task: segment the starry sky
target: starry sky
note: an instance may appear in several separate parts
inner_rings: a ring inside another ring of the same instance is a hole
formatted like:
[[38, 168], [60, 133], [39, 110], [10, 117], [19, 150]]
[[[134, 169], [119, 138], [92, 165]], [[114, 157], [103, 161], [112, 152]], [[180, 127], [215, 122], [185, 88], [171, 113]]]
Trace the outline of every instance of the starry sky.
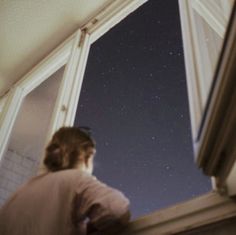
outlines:
[[93, 44], [90, 51], [75, 121], [75, 126], [89, 126], [97, 143], [97, 153], [95, 159], [95, 175], [102, 181], [122, 191], [131, 201], [132, 218], [136, 218], [203, 194], [211, 190], [210, 179], [204, 176], [194, 163], [188, 105], [186, 82], [184, 66], [182, 42], [177, 0], [150, 0], [125, 19]]

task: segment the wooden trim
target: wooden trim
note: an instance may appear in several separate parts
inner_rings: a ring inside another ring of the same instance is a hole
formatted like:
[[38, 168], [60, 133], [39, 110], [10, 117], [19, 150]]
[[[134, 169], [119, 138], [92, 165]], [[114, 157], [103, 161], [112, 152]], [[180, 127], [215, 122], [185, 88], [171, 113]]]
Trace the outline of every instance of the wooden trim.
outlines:
[[160, 235], [175, 234], [188, 231], [194, 229], [220, 221], [226, 219], [231, 218], [236, 216], [236, 205], [235, 200], [220, 196], [220, 195], [212, 191], [211, 193], [195, 198], [191, 200], [174, 206], [169, 208], [165, 209], [159, 211], [131, 222], [126, 231], [123, 232], [122, 235]]

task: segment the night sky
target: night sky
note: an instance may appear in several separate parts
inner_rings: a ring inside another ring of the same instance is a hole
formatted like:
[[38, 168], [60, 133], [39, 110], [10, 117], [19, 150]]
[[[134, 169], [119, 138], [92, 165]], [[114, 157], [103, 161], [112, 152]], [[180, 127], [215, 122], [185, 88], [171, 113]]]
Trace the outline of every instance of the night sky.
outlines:
[[211, 190], [210, 180], [201, 173], [194, 163], [188, 105], [186, 82], [184, 67], [183, 52], [177, 0], [149, 0], [149, 1], [94, 43], [91, 48], [76, 117], [75, 125], [88, 126], [92, 128], [93, 135], [97, 143], [97, 153], [95, 159], [95, 175], [102, 181], [124, 192], [131, 202], [131, 212], [135, 218], [205, 193]]

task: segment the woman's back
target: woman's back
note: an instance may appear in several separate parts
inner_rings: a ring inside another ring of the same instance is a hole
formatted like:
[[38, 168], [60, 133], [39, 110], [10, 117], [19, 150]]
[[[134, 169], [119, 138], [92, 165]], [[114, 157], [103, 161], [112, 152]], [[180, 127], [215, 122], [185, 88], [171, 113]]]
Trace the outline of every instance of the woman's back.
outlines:
[[[124, 214], [128, 211], [128, 200], [118, 191], [109, 187], [98, 181], [93, 177], [76, 169], [71, 169], [50, 173], [35, 177], [26, 184], [20, 188], [4, 206], [0, 211], [0, 235], [50, 235], [55, 234], [59, 235], [80, 234], [86, 234], [86, 227], [85, 225], [86, 217], [89, 217], [91, 222], [98, 228], [104, 224], [104, 219], [109, 222], [109, 215], [112, 220], [116, 219]], [[99, 205], [96, 209], [93, 205]]]

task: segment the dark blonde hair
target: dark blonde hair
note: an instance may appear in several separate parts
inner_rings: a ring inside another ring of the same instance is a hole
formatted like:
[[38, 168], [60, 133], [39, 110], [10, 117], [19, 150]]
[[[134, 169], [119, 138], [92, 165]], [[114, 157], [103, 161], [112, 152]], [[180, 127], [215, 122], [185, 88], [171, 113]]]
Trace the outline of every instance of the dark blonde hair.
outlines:
[[49, 171], [57, 171], [67, 169], [72, 169], [78, 164], [80, 151], [85, 150], [90, 147], [96, 148], [96, 144], [94, 140], [86, 129], [81, 128], [77, 127], [62, 127], [54, 134], [46, 149], [45, 157], [44, 162], [45, 165]]

